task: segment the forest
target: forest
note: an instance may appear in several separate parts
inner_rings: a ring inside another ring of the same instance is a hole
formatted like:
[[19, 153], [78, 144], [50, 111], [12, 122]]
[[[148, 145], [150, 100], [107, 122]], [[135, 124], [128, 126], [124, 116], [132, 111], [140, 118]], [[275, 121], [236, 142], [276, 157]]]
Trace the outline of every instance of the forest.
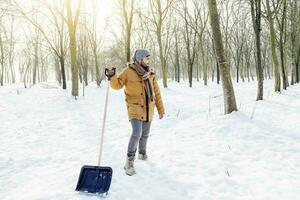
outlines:
[[300, 194], [300, 122], [300, 0], [0, 0], [0, 200], [92, 200], [105, 198], [109, 200], [300, 200]]
[[[78, 85], [83, 84], [87, 86], [90, 82], [96, 82], [99, 87], [104, 78], [103, 69], [110, 64], [122, 69], [129, 62], [135, 49], [140, 48], [148, 48], [152, 53], [152, 64], [157, 75], [162, 79], [164, 87], [168, 87], [168, 81], [187, 81], [191, 88], [194, 82], [202, 80], [204, 85], [208, 85], [210, 81], [220, 83], [222, 74], [236, 82], [249, 82], [254, 81], [258, 83], [257, 100], [263, 99], [263, 79], [274, 79], [274, 91], [279, 92], [286, 89], [291, 85], [299, 82], [300, 54], [300, 2], [296, 0], [216, 0], [216, 7], [209, 8], [207, 1], [201, 0], [157, 0], [139, 1], [135, 0], [101, 1], [94, 0], [60, 1], [34, 0], [30, 1], [22, 0], [1, 0], [0, 9], [0, 55], [1, 60], [0, 85], [23, 82], [25, 87], [29, 84], [34, 84], [52, 79], [58, 81], [63, 89], [72, 87], [72, 96], [79, 96]], [[222, 38], [221, 45], [212, 31], [212, 27], [219, 26]], [[218, 60], [218, 48], [223, 44], [223, 61]], [[217, 11], [217, 18], [210, 20], [209, 14]], [[230, 89], [231, 84], [224, 80], [223, 86]], [[215, 23], [218, 17], [219, 23]]]

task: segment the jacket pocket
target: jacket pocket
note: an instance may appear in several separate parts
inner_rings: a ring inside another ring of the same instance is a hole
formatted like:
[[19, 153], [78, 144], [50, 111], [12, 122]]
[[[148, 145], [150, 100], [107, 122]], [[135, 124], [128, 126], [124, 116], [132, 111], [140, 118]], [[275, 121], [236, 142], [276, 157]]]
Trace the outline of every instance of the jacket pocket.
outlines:
[[125, 100], [128, 106], [128, 104], [144, 105], [143, 104], [143, 99], [141, 98], [126, 98]]
[[143, 104], [143, 100], [141, 99], [132, 99], [128, 98], [130, 99], [126, 99], [127, 104], [127, 108], [128, 114], [130, 117], [134, 117], [140, 119], [142, 116], [143, 118], [144, 109], [145, 109]]

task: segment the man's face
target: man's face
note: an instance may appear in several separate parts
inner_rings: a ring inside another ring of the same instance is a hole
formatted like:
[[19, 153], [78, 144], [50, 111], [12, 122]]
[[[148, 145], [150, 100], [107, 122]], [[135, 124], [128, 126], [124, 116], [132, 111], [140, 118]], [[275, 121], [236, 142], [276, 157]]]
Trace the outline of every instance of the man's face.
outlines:
[[150, 56], [148, 56], [146, 57], [141, 60], [141, 64], [145, 65], [146, 66], [150, 66]]

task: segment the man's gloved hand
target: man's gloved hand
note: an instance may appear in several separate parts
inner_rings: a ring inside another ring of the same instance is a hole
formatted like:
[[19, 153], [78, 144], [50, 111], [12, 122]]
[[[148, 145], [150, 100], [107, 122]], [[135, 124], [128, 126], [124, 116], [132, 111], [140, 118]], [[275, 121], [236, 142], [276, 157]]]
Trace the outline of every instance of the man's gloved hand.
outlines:
[[115, 75], [116, 71], [116, 68], [111, 66], [107, 67], [105, 69], [105, 75], [108, 77], [109, 81], [111, 77]]

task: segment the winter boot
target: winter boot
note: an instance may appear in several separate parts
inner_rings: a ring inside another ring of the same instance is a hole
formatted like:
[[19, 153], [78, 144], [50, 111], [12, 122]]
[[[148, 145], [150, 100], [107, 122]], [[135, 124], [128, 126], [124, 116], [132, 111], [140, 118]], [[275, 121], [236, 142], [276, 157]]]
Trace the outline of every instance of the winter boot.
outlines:
[[142, 160], [147, 161], [148, 159], [148, 158], [147, 154], [143, 154], [139, 153], [138, 158], [140, 160]]
[[131, 157], [127, 157], [126, 162], [124, 168], [126, 174], [130, 176], [135, 175], [133, 174], [137, 174], [136, 173], [134, 166], [134, 163], [135, 157], [133, 156], [129, 156]]

